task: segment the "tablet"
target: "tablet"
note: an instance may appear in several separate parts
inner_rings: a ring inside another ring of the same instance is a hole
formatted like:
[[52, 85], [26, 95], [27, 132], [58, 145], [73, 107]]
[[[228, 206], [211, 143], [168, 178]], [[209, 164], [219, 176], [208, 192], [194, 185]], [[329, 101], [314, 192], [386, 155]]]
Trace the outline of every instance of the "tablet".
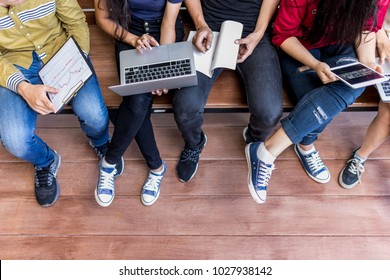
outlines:
[[368, 67], [361, 63], [356, 61], [351, 63], [340, 66], [335, 67], [330, 69], [339, 79], [348, 85], [353, 88], [359, 88], [380, 83], [388, 80], [388, 78], [382, 74]]
[[[390, 80], [383, 82], [375, 85], [379, 94], [380, 98], [381, 98], [382, 102], [390, 102]], [[389, 78], [390, 76], [390, 62], [386, 60], [383, 64], [379, 64], [379, 58], [376, 58], [376, 61], [382, 68], [385, 76]]]

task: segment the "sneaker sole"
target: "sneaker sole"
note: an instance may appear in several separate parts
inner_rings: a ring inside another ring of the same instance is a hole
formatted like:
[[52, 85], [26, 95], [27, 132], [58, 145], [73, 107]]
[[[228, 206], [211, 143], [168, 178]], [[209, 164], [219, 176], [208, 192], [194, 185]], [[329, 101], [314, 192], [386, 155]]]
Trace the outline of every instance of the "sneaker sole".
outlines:
[[351, 189], [356, 186], [359, 182], [360, 181], [356, 181], [354, 184], [348, 185], [344, 184], [344, 182], [342, 180], [342, 175], [345, 169], [345, 166], [340, 173], [339, 178], [339, 182], [340, 186], [344, 188], [345, 189]]
[[114, 179], [115, 179], [122, 175], [124, 171], [125, 165], [123, 155], [121, 158], [122, 169], [120, 173], [115, 174]]
[[256, 203], [261, 204], [265, 203], [267, 201], [260, 198], [255, 191], [252, 182], [252, 167], [250, 157], [250, 144], [247, 144], [245, 148], [245, 153], [248, 166], [248, 172], [247, 183], [249, 191], [252, 197]]
[[115, 196], [113, 196], [111, 200], [108, 202], [102, 202], [99, 198], [97, 192], [97, 186], [95, 189], [94, 195], [95, 193], [95, 199], [98, 204], [103, 207], [108, 207], [113, 201]]
[[329, 176], [326, 180], [321, 180], [311, 175], [305, 168], [301, 158], [298, 153], [296, 145], [294, 145], [294, 151], [296, 154], [301, 163], [301, 165], [304, 170], [309, 177], [316, 182], [322, 184], [328, 183], [330, 181], [331, 177], [330, 173], [327, 167], [325, 168], [328, 170]]

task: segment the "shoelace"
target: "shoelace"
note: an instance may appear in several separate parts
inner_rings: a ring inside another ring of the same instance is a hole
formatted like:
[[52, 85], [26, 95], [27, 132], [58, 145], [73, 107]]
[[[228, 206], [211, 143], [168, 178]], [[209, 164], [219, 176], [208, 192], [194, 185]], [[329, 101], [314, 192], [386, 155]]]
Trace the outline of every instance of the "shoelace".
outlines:
[[349, 166], [348, 171], [353, 174], [357, 175], [358, 179], [358, 182], [361, 183], [361, 174], [365, 171], [364, 166], [358, 159], [352, 158], [346, 163], [350, 163]]
[[52, 184], [55, 177], [54, 172], [50, 169], [52, 168], [36, 168], [36, 175], [35, 177], [36, 185], [38, 188], [43, 187], [51, 187]]
[[90, 146], [94, 148], [95, 152], [99, 159], [102, 159], [104, 157], [108, 150], [109, 144], [109, 142], [106, 143], [101, 146], [97, 147], [93, 146], [91, 142], [90, 141]]
[[156, 175], [149, 173], [149, 175], [144, 187], [144, 190], [148, 193], [152, 192], [155, 196], [158, 191], [158, 189], [160, 185], [163, 175]]
[[306, 155], [306, 160], [309, 166], [310, 170], [312, 170], [313, 173], [316, 173], [321, 170], [324, 166], [323, 162], [320, 157], [318, 152], [314, 152], [307, 156]]
[[190, 160], [194, 162], [198, 162], [200, 153], [201, 152], [200, 149], [193, 149], [185, 148], [182, 154], [182, 158], [185, 160]]
[[102, 170], [100, 172], [100, 177], [99, 182], [100, 180], [99, 189], [99, 194], [109, 194], [111, 195], [114, 191], [114, 175], [116, 174], [116, 170], [115, 169], [111, 172], [110, 173], [105, 171], [103, 167]]
[[265, 187], [268, 186], [268, 183], [274, 169], [275, 169], [274, 165], [265, 164], [264, 162], [260, 162], [257, 179], [257, 188], [260, 189]]

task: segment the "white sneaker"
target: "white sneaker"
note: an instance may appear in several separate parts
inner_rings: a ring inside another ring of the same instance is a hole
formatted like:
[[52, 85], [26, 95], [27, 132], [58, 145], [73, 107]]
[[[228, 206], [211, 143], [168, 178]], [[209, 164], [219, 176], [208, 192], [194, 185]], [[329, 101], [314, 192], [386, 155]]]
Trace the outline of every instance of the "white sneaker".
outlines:
[[148, 177], [143, 186], [141, 192], [141, 199], [142, 203], [146, 206], [149, 206], [156, 202], [160, 194], [160, 187], [161, 181], [167, 170], [167, 166], [165, 162], [163, 160], [163, 170], [161, 174], [157, 174], [151, 171], [149, 173]]
[[105, 207], [109, 206], [112, 202], [115, 196], [115, 189], [114, 180], [116, 173], [117, 175], [117, 171], [116, 167], [112, 168], [103, 167], [101, 161], [100, 164], [99, 177], [98, 181], [97, 186], [95, 190], [95, 198], [97, 202], [100, 206]]

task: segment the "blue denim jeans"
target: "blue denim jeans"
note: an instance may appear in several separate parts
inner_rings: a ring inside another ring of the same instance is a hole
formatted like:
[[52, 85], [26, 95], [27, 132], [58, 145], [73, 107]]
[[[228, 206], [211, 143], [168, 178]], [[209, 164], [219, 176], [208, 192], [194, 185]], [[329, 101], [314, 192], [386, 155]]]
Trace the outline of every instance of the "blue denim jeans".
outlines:
[[[18, 94], [4, 87], [0, 87], [0, 139], [5, 148], [15, 156], [26, 161], [30, 162], [37, 167], [46, 167], [53, 161], [54, 157], [53, 151], [39, 136], [35, 134], [37, 117], [38, 113], [31, 109], [25, 100]], [[104, 103], [96, 76], [94, 75], [80, 90], [78, 94], [72, 99], [71, 103], [74, 113], [78, 117], [82, 129], [89, 139], [92, 145], [99, 146], [105, 143], [109, 140], [108, 127], [109, 122], [107, 109]], [[41, 68], [42, 64], [37, 55], [33, 52], [33, 62], [29, 69], [16, 66], [32, 84], [42, 84], [37, 72]]]
[[[248, 128], [251, 137], [253, 141], [264, 141], [274, 128], [281, 116], [282, 112], [282, 86], [281, 73], [277, 53], [270, 41], [270, 30], [268, 30], [253, 52], [243, 63], [237, 64], [237, 71], [242, 80], [245, 90], [250, 116]], [[192, 149], [200, 147], [201, 143], [202, 126], [204, 121], [203, 111], [212, 86], [223, 70], [224, 69], [215, 69], [211, 78], [197, 71], [198, 85], [179, 89], [174, 92], [173, 103], [174, 117], [187, 147]], [[225, 93], [221, 92], [219, 94], [223, 95]]]
[[[280, 54], [281, 67], [285, 80], [288, 91], [292, 94], [292, 98], [297, 102], [294, 108], [288, 116], [282, 120], [282, 126], [291, 141], [295, 144], [300, 143], [304, 145], [308, 145], [313, 143], [318, 139], [318, 134], [322, 132], [335, 116], [355, 101], [363, 92], [365, 88], [354, 89], [339, 81], [323, 84], [314, 70], [301, 71], [299, 68], [304, 65], [284, 53]], [[310, 50], [310, 53], [319, 60], [325, 62], [331, 67], [345, 64], [349, 62], [357, 60], [354, 48], [350, 46], [341, 49], [337, 46], [329, 46], [323, 48]]]

